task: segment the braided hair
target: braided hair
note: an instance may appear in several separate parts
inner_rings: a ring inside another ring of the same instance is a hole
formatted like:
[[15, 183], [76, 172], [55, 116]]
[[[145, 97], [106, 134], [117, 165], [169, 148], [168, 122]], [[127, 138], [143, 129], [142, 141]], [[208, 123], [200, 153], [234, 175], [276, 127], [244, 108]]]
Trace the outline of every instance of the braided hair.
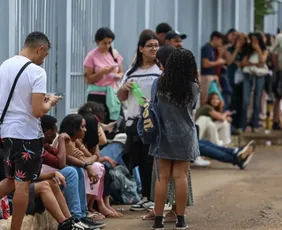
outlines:
[[186, 106], [194, 100], [193, 87], [193, 83], [196, 83], [199, 87], [198, 71], [196, 62], [194, 56], [192, 52], [188, 50], [183, 48], [179, 48], [172, 51], [167, 61], [163, 74], [158, 83], [158, 94], [165, 96], [169, 99], [170, 102], [173, 102], [182, 107]]

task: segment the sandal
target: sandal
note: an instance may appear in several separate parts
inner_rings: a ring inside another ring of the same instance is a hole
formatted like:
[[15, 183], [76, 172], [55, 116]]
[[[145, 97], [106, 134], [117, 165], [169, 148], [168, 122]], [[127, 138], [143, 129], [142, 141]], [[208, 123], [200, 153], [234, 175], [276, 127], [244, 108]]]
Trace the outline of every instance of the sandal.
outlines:
[[102, 220], [105, 219], [105, 216], [98, 212], [92, 212], [94, 213], [89, 213], [88, 216], [88, 218], [92, 219], [94, 221]]
[[[170, 212], [166, 213], [165, 217], [164, 218], [164, 223], [170, 223], [174, 222], [175, 223], [177, 217], [176, 213], [172, 210]], [[172, 219], [168, 218], [168, 214], [170, 214], [170, 213], [174, 215], [174, 218], [170, 218]]]
[[144, 220], [155, 220], [155, 210], [154, 209], [152, 210], [145, 215], [141, 217], [143, 221]]

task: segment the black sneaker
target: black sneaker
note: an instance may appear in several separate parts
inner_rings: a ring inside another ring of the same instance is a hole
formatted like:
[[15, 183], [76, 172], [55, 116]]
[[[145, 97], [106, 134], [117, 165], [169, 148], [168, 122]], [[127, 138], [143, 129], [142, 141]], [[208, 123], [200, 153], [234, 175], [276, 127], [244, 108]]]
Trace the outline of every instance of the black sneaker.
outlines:
[[280, 125], [278, 124], [280, 123], [274, 122], [272, 126], [272, 129], [275, 130], [281, 130], [282, 129]]
[[154, 223], [152, 227], [153, 230], [162, 230], [166, 229], [164, 227], [163, 219], [163, 216], [156, 216], [155, 219]]
[[94, 221], [91, 219], [87, 217], [83, 217], [85, 218], [81, 218], [80, 221], [84, 224], [88, 226], [89, 226], [90, 230], [91, 229], [103, 228], [105, 225], [105, 223], [96, 221]]
[[188, 229], [188, 225], [185, 223], [185, 219], [184, 216], [177, 216], [176, 229], [177, 230], [184, 230]]
[[82, 227], [82, 226], [75, 222], [76, 221], [72, 218], [65, 220], [64, 222], [59, 224], [58, 226], [58, 230], [86, 230], [87, 228]]
[[150, 201], [146, 198], [143, 198], [143, 199], [138, 202], [138, 203], [131, 206], [130, 210], [133, 211], [143, 211], [147, 210], [151, 207], [154, 206], [154, 203]]
[[253, 140], [246, 145], [240, 148], [239, 149], [237, 155], [238, 163], [238, 167], [239, 165], [240, 169], [245, 169], [248, 165], [253, 157], [256, 146], [256, 142]]

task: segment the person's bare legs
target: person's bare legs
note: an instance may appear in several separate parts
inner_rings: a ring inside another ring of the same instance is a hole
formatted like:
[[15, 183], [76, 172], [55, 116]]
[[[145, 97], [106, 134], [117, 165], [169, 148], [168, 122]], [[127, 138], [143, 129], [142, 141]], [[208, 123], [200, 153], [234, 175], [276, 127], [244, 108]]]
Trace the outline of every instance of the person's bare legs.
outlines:
[[[155, 189], [155, 208], [154, 208], [156, 217], [157, 216], [163, 216], [164, 209], [165, 203], [167, 199], [168, 185], [171, 176], [172, 162], [171, 160], [158, 159], [159, 163], [159, 170], [160, 182], [158, 179], [156, 180]], [[155, 159], [154, 166], [155, 168], [156, 166], [156, 161]]]
[[42, 181], [34, 184], [35, 191], [35, 195], [40, 197], [44, 206], [56, 220], [58, 223], [62, 223], [67, 219], [64, 215], [50, 186], [48, 182], [46, 181]]
[[3, 180], [0, 183], [0, 199], [4, 197], [6, 195], [14, 191], [15, 189], [15, 184], [14, 179], [9, 179], [7, 178]]
[[51, 180], [46, 181], [48, 182], [55, 197], [59, 205], [62, 212], [66, 219], [68, 219], [72, 217], [67, 205], [65, 198], [58, 184]]
[[112, 217], [116, 218], [119, 217], [117, 213], [113, 212], [112, 210], [107, 208], [104, 202], [104, 200], [102, 197], [100, 200], [96, 200], [98, 205], [99, 211], [100, 213], [106, 217]]
[[105, 205], [107, 208], [115, 213], [119, 216], [122, 217], [123, 215], [123, 214], [117, 211], [112, 207], [111, 208], [110, 201], [110, 196], [107, 196], [103, 197]]
[[87, 195], [88, 210], [88, 211], [93, 213], [96, 212], [94, 208], [93, 208], [95, 200], [95, 196], [93, 195]]
[[[14, 181], [15, 187], [15, 191], [13, 199], [13, 204], [12, 202], [13, 208], [13, 212], [11, 226], [11, 230], [20, 230], [22, 225], [23, 219], [28, 206], [29, 196], [29, 190], [30, 182], [24, 181], [15, 181], [17, 180]], [[11, 183], [9, 182], [8, 182], [6, 183]]]
[[188, 199], [188, 179], [187, 181], [188, 171], [190, 166], [190, 162], [184, 161], [174, 161], [173, 164], [172, 175], [174, 179], [175, 186], [175, 190], [176, 210], [176, 214], [179, 216], [184, 216]]

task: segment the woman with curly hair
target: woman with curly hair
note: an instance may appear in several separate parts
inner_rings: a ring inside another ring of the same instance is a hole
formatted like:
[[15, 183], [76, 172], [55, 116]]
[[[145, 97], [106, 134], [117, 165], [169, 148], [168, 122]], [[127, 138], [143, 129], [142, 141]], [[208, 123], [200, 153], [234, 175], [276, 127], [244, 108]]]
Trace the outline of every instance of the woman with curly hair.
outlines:
[[[159, 172], [160, 180], [156, 180], [155, 191], [155, 212], [156, 216], [153, 229], [164, 229], [163, 218], [163, 214], [165, 203], [167, 198], [168, 186], [169, 181], [172, 175], [175, 185], [176, 212], [177, 216], [176, 223], [176, 229], [187, 229], [188, 227], [184, 219], [184, 215], [188, 198], [188, 182], [187, 177], [190, 166], [190, 162], [195, 160], [199, 155], [198, 143], [197, 138], [197, 133], [194, 121], [193, 110], [196, 106], [199, 90], [199, 84], [197, 66], [194, 56], [191, 51], [182, 48], [173, 50], [167, 61], [162, 77], [159, 79], [157, 93], [159, 112], [162, 132], [160, 145], [158, 150]], [[149, 154], [155, 156], [151, 150]], [[154, 149], [153, 145], [150, 149]]]

